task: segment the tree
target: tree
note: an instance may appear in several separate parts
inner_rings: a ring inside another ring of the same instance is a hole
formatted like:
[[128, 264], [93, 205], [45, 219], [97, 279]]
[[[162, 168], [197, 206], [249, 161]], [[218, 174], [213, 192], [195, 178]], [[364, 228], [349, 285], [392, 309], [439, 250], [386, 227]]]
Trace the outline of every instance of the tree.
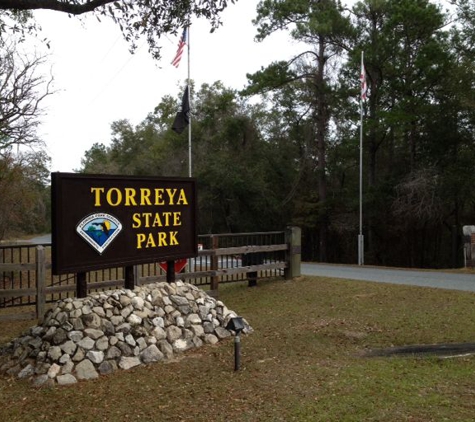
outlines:
[[256, 73], [248, 76], [250, 84], [245, 93], [255, 93], [272, 89], [279, 89], [283, 86], [290, 84], [301, 92], [301, 104], [304, 103], [302, 116], [313, 133], [314, 147], [311, 153], [314, 158], [317, 183], [317, 194], [312, 197], [318, 202], [318, 255], [320, 261], [327, 261], [329, 218], [329, 210], [327, 200], [327, 155], [326, 150], [329, 137], [329, 127], [332, 115], [330, 60], [337, 64], [336, 58], [344, 51], [347, 37], [352, 36], [349, 21], [342, 13], [337, 2], [332, 0], [312, 1], [306, 0], [260, 1], [257, 10], [258, 14], [255, 22], [258, 26], [258, 40], [262, 40], [276, 31], [284, 29], [289, 30], [292, 38], [302, 43], [307, 49], [298, 54], [288, 62], [276, 62]]
[[170, 33], [176, 34], [179, 29], [189, 25], [191, 15], [205, 18], [210, 21], [213, 30], [220, 25], [219, 15], [226, 7], [229, 2], [234, 4], [236, 0], [71, 0], [67, 1], [59, 0], [0, 0], [0, 10], [5, 10], [9, 18], [13, 18], [20, 22], [20, 28], [24, 28], [29, 24], [31, 16], [22, 12], [29, 12], [33, 10], [44, 9], [65, 13], [75, 16], [84, 15], [94, 15], [99, 19], [103, 17], [112, 19], [120, 28], [125, 39], [129, 42], [132, 52], [136, 47], [136, 41], [142, 37], [146, 38], [150, 51], [154, 58], [160, 58], [160, 36]]
[[41, 103], [51, 92], [52, 76], [48, 81], [39, 75], [39, 68], [45, 63], [45, 58], [36, 56], [22, 56], [17, 50], [15, 44], [7, 44], [0, 38], [0, 205], [0, 239], [10, 234], [16, 234], [20, 232], [36, 233], [47, 229], [49, 196], [47, 186], [49, 158], [43, 150], [43, 143], [36, 133], [41, 115]]
[[48, 169], [49, 159], [44, 152], [29, 152], [18, 155], [6, 154], [0, 156], [0, 212], [0, 240], [6, 237], [23, 233], [33, 233], [46, 232], [49, 228], [49, 194], [48, 183], [49, 173]]
[[283, 224], [275, 213], [276, 185], [274, 177], [275, 172], [269, 159], [272, 154], [270, 146], [262, 137], [256, 123], [257, 119], [256, 115], [260, 113], [260, 106], [251, 107], [244, 99], [240, 99], [236, 91], [225, 87], [219, 81], [211, 85], [204, 84], [198, 94], [195, 102], [194, 138], [194, 174], [199, 180], [200, 211], [203, 216], [200, 224], [205, 232], [227, 232], [252, 231], [272, 229]]
[[[271, 137], [263, 137], [257, 127], [257, 122], [265, 122], [266, 130], [279, 132], [272, 121], [275, 116], [269, 116], [260, 104], [252, 106], [239, 98], [236, 91], [225, 87], [219, 81], [211, 85], [204, 84], [199, 90], [191, 90], [194, 94], [193, 129], [192, 138], [193, 176], [198, 179], [198, 195], [200, 215], [199, 226], [200, 233], [252, 231], [281, 228], [289, 221], [286, 211], [291, 205], [287, 199], [292, 188], [289, 181], [294, 181], [295, 177], [285, 175], [292, 162], [289, 158], [291, 149]], [[170, 129], [179, 104], [178, 98], [165, 97], [150, 115], [135, 128], [126, 121], [113, 122], [111, 146], [95, 145], [84, 155], [82, 171], [95, 172], [118, 172], [123, 174], [169, 176], [186, 176], [188, 172], [188, 136], [187, 131], [179, 135]]]
[[14, 146], [34, 146], [41, 143], [36, 132], [41, 114], [41, 103], [51, 92], [52, 77], [47, 81], [39, 73], [39, 69], [44, 63], [46, 58], [37, 56], [31, 57], [22, 56], [15, 50], [15, 46], [3, 45], [4, 49], [0, 59], [0, 154]]
[[81, 168], [75, 171], [93, 174], [113, 174], [118, 172], [116, 163], [111, 162], [110, 153], [110, 149], [104, 145], [99, 143], [94, 143], [92, 147], [85, 152], [85, 156], [81, 160]]
[[[432, 149], [436, 142], [429, 134], [434, 126], [433, 113], [441, 106], [440, 99], [441, 87], [446, 86], [453, 66], [445, 29], [447, 18], [438, 6], [428, 0], [376, 1], [366, 0], [353, 7], [354, 25], [358, 35], [350, 51], [349, 60], [341, 78], [343, 87], [353, 84], [360, 65], [361, 50], [365, 52], [365, 67], [368, 78], [369, 96], [364, 108], [364, 168], [365, 176], [364, 212], [367, 249], [366, 262], [379, 264], [386, 259], [392, 259], [389, 247], [391, 243], [415, 245], [424, 236], [428, 226], [440, 218], [440, 213], [428, 219], [420, 214], [413, 214], [409, 206], [405, 212], [412, 215], [412, 222], [409, 226], [401, 209], [409, 203], [401, 199], [401, 195], [416, 186], [424, 186], [424, 182], [431, 179], [425, 176], [440, 172], [434, 165], [434, 156], [429, 157], [428, 151]], [[438, 207], [427, 207], [426, 210], [439, 211]], [[417, 220], [417, 215], [421, 216], [418, 224], [412, 224]], [[397, 233], [391, 240], [390, 232]], [[435, 194], [440, 195], [440, 188]]]

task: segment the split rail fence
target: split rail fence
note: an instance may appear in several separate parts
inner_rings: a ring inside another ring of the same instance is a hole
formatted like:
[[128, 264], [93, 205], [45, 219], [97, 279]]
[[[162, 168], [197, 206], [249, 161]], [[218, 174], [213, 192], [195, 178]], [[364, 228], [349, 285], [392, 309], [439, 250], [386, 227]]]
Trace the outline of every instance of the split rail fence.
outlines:
[[[255, 286], [258, 279], [275, 278], [291, 279], [300, 275], [301, 243], [301, 230], [297, 227], [290, 227], [285, 231], [231, 234], [214, 234], [197, 236], [200, 247], [197, 257], [189, 259], [184, 272], [176, 275], [176, 279], [182, 279], [199, 286], [207, 286], [210, 295], [218, 297], [218, 284], [248, 280], [248, 286]], [[51, 243], [41, 245], [8, 245], [0, 246], [0, 321], [35, 319], [41, 320], [46, 310], [48, 304], [64, 298], [77, 296], [77, 274], [53, 275], [51, 271]], [[124, 288], [126, 275], [124, 268], [111, 268], [104, 270], [87, 272], [87, 293], [99, 292], [110, 289]], [[137, 286], [166, 280], [166, 274], [156, 262], [134, 266], [133, 285]]]

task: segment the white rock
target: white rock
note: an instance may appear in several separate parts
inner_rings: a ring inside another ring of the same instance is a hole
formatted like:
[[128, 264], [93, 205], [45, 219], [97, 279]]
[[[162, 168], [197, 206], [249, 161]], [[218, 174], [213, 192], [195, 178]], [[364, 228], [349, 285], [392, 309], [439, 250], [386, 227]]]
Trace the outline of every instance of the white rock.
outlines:
[[205, 343], [210, 344], [214, 344], [218, 343], [219, 340], [215, 335], [211, 334], [206, 334], [204, 338], [205, 342]]
[[131, 346], [134, 347], [136, 344], [136, 342], [134, 338], [131, 334], [127, 334], [129, 335], [125, 336], [125, 342]]
[[122, 357], [119, 363], [119, 367], [125, 370], [131, 369], [132, 368], [141, 364], [141, 361], [139, 357]]
[[55, 364], [52, 364], [48, 370], [47, 374], [49, 378], [54, 378], [58, 375], [61, 370], [61, 368], [58, 364], [54, 363]]
[[101, 330], [96, 329], [92, 328], [87, 328], [84, 330], [84, 334], [88, 337], [94, 340], [96, 340], [103, 336], [104, 336], [104, 332]]
[[174, 342], [173, 343], [173, 349], [180, 352], [184, 351], [190, 348], [191, 346], [190, 342], [184, 339], [179, 339]]
[[59, 385], [69, 385], [77, 383], [77, 380], [72, 374], [68, 373], [67, 374], [61, 375], [56, 378], [57, 381]]
[[93, 307], [92, 311], [94, 312], [101, 317], [105, 317], [105, 311], [103, 307]]
[[186, 317], [186, 326], [188, 327], [191, 325], [198, 324], [202, 324], [202, 320], [198, 314], [191, 314]]
[[135, 314], [131, 314], [127, 319], [128, 322], [132, 325], [140, 325], [142, 322], [142, 318]]
[[84, 337], [79, 343], [78, 341], [78, 345], [82, 348], [86, 350], [89, 350], [93, 348], [95, 343], [96, 342], [92, 339], [88, 337]]
[[109, 341], [107, 337], [105, 336], [103, 336], [96, 341], [95, 346], [98, 350], [102, 350], [102, 351], [106, 350], [109, 346]]
[[141, 361], [146, 364], [158, 361], [163, 359], [164, 357], [163, 353], [158, 349], [156, 345], [150, 345], [150, 346], [143, 350], [140, 356]]
[[60, 347], [58, 346], [53, 346], [48, 349], [48, 356], [51, 360], [56, 361], [61, 357], [63, 353]]
[[86, 356], [92, 363], [96, 364], [100, 364], [104, 359], [104, 352], [102, 351], [92, 351], [92, 350], [87, 352]]
[[166, 339], [167, 335], [165, 331], [162, 327], [155, 327], [152, 331], [152, 333], [151, 334], [158, 340]]
[[29, 364], [23, 368], [18, 374], [18, 378], [22, 379], [31, 376], [35, 373], [35, 369], [33, 365]]
[[69, 354], [65, 353], [66, 354], [63, 354], [59, 360], [59, 363], [63, 365], [68, 362], [71, 361], [71, 356]]
[[147, 343], [145, 339], [146, 338], [140, 337], [138, 338], [137, 338], [136, 342], [139, 347], [140, 351], [142, 351], [147, 347]]
[[165, 324], [164, 323], [164, 319], [161, 317], [156, 317], [152, 319], [152, 324], [157, 327], [161, 327], [164, 328]]
[[144, 299], [138, 296], [137, 296], [133, 298], [132, 298], [131, 302], [132, 306], [136, 309], [141, 310], [144, 308]]
[[67, 361], [62, 367], [61, 372], [63, 374], [68, 374], [72, 372], [74, 368], [74, 364], [72, 360]]
[[182, 330], [181, 329], [177, 327], [172, 325], [173, 326], [168, 327], [166, 331], [167, 333], [167, 338], [170, 343], [172, 343], [180, 338], [182, 334]]
[[76, 373], [77, 379], [82, 380], [98, 378], [100, 376], [99, 375], [91, 361], [87, 359], [86, 359], [76, 365]]

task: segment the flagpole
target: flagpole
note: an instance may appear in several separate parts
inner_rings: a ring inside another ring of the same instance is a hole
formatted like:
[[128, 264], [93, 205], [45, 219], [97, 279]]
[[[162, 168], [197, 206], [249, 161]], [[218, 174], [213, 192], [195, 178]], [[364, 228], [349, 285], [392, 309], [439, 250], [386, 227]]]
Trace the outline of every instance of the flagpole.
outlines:
[[191, 135], [192, 113], [192, 104], [191, 85], [191, 81], [190, 74], [191, 76], [190, 68], [191, 70], [190, 61], [190, 45], [191, 41], [190, 32], [190, 25], [188, 25], [188, 41], [187, 45], [188, 65], [188, 77], [187, 81], [189, 98], [190, 109], [189, 114], [188, 135], [189, 169], [189, 177], [192, 177], [192, 150]]
[[[363, 194], [363, 170], [362, 172], [363, 164], [363, 96], [361, 91], [360, 100], [360, 160], [359, 183], [359, 224], [358, 247], [358, 265], [364, 265], [364, 247], [363, 224], [363, 208], [362, 204]], [[361, 78], [365, 77], [364, 73], [364, 52], [361, 52]]]

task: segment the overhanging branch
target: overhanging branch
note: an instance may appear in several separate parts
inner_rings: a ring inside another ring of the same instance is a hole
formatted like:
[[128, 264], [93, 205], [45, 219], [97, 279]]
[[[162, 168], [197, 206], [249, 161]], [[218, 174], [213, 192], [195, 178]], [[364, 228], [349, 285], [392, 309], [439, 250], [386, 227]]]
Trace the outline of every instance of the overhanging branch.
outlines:
[[73, 1], [67, 2], [55, 0], [0, 0], [0, 10], [31, 10], [44, 9], [62, 12], [74, 15], [78, 15], [93, 11], [100, 7], [110, 3], [114, 3], [114, 0], [89, 0], [82, 3], [78, 1]]

